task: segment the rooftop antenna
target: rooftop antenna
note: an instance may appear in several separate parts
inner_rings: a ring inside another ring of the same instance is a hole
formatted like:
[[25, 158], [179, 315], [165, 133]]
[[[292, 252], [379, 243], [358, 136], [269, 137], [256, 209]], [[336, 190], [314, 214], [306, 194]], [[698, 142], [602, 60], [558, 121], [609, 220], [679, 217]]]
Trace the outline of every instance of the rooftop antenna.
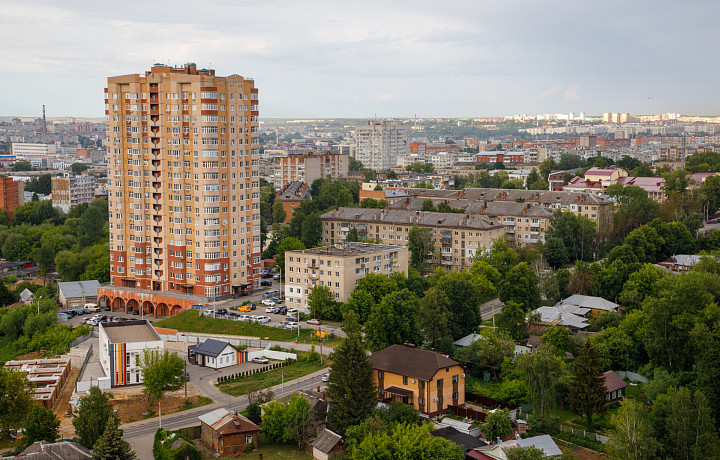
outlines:
[[45, 109], [45, 105], [43, 103], [43, 110], [42, 108], [43, 114], [43, 134], [47, 134], [46, 117]]

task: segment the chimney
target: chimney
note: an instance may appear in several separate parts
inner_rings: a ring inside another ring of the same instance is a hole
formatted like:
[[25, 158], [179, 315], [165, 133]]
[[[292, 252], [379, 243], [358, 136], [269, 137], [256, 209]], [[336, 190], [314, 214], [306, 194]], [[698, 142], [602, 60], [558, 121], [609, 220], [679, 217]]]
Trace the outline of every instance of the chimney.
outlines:
[[522, 213], [524, 216], [527, 212], [527, 208], [523, 208]]

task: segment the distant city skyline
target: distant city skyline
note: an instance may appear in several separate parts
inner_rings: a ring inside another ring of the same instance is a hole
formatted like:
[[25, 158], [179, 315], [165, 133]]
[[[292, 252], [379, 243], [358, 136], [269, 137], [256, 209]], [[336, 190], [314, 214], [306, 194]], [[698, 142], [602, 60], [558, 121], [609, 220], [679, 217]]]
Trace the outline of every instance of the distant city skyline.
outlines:
[[103, 117], [103, 92], [107, 76], [134, 73], [156, 62], [175, 65], [191, 62], [216, 69], [219, 75], [237, 74], [255, 78], [261, 97], [260, 115], [264, 118], [409, 118], [415, 116], [452, 118], [571, 112], [599, 116], [608, 111], [637, 114], [681, 113], [691, 115], [717, 115], [720, 111], [720, 92], [715, 90], [714, 76], [720, 66], [716, 59], [720, 35], [713, 21], [720, 16], [720, 2], [612, 1], [595, 4], [557, 0], [548, 2], [519, 1], [391, 2], [370, 1], [354, 4], [325, 1], [295, 2], [284, 0], [242, 6], [229, 0], [148, 3], [131, 0], [120, 5], [97, 2], [32, 0], [3, 3], [0, 34], [5, 45], [0, 52], [5, 66], [0, 69], [2, 116], [37, 117], [45, 103], [48, 117]]

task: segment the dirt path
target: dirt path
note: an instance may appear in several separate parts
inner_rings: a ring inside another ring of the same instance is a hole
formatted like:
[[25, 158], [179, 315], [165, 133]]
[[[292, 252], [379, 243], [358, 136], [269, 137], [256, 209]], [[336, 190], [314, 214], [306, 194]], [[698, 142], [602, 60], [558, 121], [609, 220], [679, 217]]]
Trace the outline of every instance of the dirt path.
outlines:
[[[142, 387], [132, 388], [113, 391], [113, 398], [111, 401], [117, 412], [118, 417], [122, 423], [143, 420], [148, 413], [156, 417], [158, 413], [158, 401], [151, 404], [148, 399], [142, 392]], [[185, 405], [185, 396], [184, 389], [172, 392], [167, 392], [159, 402], [163, 415], [181, 411]], [[188, 384], [188, 399], [191, 403], [195, 403], [201, 394], [194, 386]]]
[[53, 411], [57, 416], [61, 423], [59, 431], [62, 438], [71, 438], [75, 435], [75, 431], [71, 421], [73, 421], [69, 415], [70, 408], [69, 403], [74, 391], [76, 381], [79, 375], [80, 369], [72, 368], [69, 377], [61, 391], [55, 404]]

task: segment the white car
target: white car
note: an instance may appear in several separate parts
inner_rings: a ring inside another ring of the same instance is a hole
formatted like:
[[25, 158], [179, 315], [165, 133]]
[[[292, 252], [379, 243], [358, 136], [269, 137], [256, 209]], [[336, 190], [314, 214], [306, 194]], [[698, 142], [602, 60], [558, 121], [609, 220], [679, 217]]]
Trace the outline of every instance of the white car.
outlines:
[[268, 323], [272, 320], [269, 317], [265, 316], [258, 316], [256, 320], [257, 323], [264, 324]]
[[291, 329], [290, 330], [297, 328], [299, 325], [299, 323], [295, 322], [285, 322], [287, 323], [283, 326], [287, 329]]
[[260, 302], [264, 305], [269, 307], [273, 307], [276, 306], [276, 302], [275, 302], [271, 300], [267, 299]]
[[239, 321], [249, 321], [250, 319], [250, 315], [241, 315], [236, 319]]
[[293, 314], [298, 312], [298, 309], [294, 308], [290, 308], [287, 310], [287, 314]]
[[256, 357], [252, 359], [253, 364], [254, 363], [261, 364], [268, 364], [269, 362], [270, 361], [266, 358], [262, 357]]
[[270, 307], [266, 308], [265, 312], [268, 313], [275, 313], [276, 307]]
[[329, 380], [329, 373], [328, 373], [321, 375], [321, 381], [324, 382], [328, 382]]

